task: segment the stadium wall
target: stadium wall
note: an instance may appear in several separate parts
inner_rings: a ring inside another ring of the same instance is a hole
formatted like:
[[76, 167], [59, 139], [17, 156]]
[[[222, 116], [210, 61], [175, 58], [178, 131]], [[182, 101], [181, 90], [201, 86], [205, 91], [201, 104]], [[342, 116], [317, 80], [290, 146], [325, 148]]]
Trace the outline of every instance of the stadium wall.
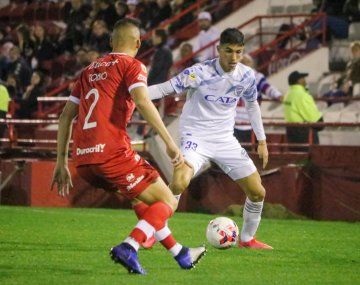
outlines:
[[[320, 220], [337, 220], [360, 221], [360, 171], [358, 167], [358, 161], [360, 161], [360, 149], [356, 147], [324, 146], [313, 146], [310, 151], [310, 160], [299, 163], [299, 157], [285, 154], [276, 158], [271, 157], [268, 169], [275, 170], [262, 176], [263, 183], [267, 190], [266, 202], [282, 204], [288, 209], [297, 214]], [[95, 189], [77, 176], [71, 163], [70, 164], [74, 186], [69, 197], [63, 198], [58, 196], [56, 191], [50, 192], [51, 176], [55, 161], [26, 160], [22, 170], [18, 172], [13, 179], [1, 193], [1, 204], [46, 207], [96, 207], [119, 208], [130, 208], [130, 204], [121, 195], [113, 193], [107, 193], [100, 189]], [[243, 204], [245, 197], [236, 184], [216, 167], [212, 166], [192, 181], [188, 190], [182, 196], [179, 207], [179, 211], [203, 212], [217, 214], [222, 213], [232, 204]], [[0, 164], [3, 180], [13, 171], [17, 164], [16, 160], [2, 160]], [[259, 163], [258, 157], [253, 156], [255, 163]]]
[[[75, 187], [71, 191], [70, 196], [65, 198], [58, 196], [56, 190], [50, 191], [52, 172], [55, 166], [55, 161], [26, 160], [21, 171], [20, 171], [11, 182], [1, 193], [1, 204], [30, 206], [39, 207], [89, 207], [126, 208], [130, 207], [130, 203], [118, 194], [112, 193], [108, 193], [100, 189], [96, 189], [87, 183], [77, 175], [74, 166], [70, 160], [69, 167], [72, 174], [72, 181]], [[2, 160], [0, 163], [0, 170], [2, 173], [3, 181], [16, 167], [17, 161], [11, 160]]]

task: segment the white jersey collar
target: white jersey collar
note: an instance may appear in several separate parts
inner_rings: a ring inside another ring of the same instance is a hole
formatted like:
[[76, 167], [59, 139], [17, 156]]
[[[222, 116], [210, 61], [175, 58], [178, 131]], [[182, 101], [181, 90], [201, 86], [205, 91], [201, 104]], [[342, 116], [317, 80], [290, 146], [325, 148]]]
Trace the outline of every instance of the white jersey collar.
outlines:
[[219, 58], [217, 58], [215, 64], [215, 68], [218, 73], [222, 76], [226, 74], [227, 75], [232, 77], [239, 67], [239, 64], [237, 64], [234, 70], [230, 72], [225, 72], [221, 66], [219, 60]]

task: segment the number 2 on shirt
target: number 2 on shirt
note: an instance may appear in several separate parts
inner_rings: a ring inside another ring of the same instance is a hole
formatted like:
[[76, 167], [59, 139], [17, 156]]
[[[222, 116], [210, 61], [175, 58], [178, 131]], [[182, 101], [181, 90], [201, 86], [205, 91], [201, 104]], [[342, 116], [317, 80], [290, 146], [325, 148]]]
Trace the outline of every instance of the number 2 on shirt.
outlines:
[[92, 122], [89, 122], [90, 117], [98, 101], [99, 97], [99, 93], [97, 89], [95, 88], [93, 88], [86, 94], [85, 99], [88, 100], [92, 94], [93, 96], [94, 94], [94, 100], [91, 105], [87, 114], [85, 118], [85, 120], [83, 128], [84, 130], [87, 129], [94, 128], [97, 126], [97, 122], [96, 121]]

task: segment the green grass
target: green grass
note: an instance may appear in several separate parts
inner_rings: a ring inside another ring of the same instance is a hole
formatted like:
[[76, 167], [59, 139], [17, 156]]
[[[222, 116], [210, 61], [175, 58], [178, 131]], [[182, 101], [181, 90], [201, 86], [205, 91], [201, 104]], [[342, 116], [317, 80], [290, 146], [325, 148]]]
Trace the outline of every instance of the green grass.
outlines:
[[[151, 250], [141, 250], [139, 254], [143, 266], [148, 272], [148, 276], [139, 276], [129, 275], [121, 266], [112, 263], [108, 255], [109, 248], [123, 240], [136, 222], [135, 214], [127, 210], [34, 208], [4, 207], [0, 208], [0, 284], [137, 284], [197, 284], [345, 284], [360, 284], [359, 270], [360, 256], [360, 229], [358, 223], [304, 221], [296, 220], [263, 220], [258, 233], [259, 238], [274, 246], [274, 251], [260, 251], [242, 250], [234, 248], [227, 250], [219, 250], [209, 247], [208, 253], [196, 268], [191, 271], [180, 270], [171, 257], [159, 244]], [[212, 215], [176, 213], [170, 223], [173, 232], [178, 241], [189, 246], [196, 246], [205, 242], [205, 228]]]

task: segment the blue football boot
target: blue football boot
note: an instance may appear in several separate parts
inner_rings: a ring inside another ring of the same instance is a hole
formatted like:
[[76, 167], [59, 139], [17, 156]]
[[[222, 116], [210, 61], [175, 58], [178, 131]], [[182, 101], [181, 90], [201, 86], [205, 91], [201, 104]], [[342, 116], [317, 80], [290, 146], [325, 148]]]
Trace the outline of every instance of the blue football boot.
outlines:
[[205, 246], [198, 247], [194, 248], [188, 248], [183, 246], [181, 250], [177, 256], [175, 258], [179, 265], [182, 269], [190, 269], [194, 268], [201, 258], [205, 255], [207, 250], [206, 250]]
[[138, 274], [146, 274], [146, 272], [142, 267], [139, 262], [136, 250], [130, 245], [127, 243], [122, 243], [110, 249], [110, 255], [112, 259], [115, 263], [119, 263], [125, 267], [128, 271], [129, 273]]

